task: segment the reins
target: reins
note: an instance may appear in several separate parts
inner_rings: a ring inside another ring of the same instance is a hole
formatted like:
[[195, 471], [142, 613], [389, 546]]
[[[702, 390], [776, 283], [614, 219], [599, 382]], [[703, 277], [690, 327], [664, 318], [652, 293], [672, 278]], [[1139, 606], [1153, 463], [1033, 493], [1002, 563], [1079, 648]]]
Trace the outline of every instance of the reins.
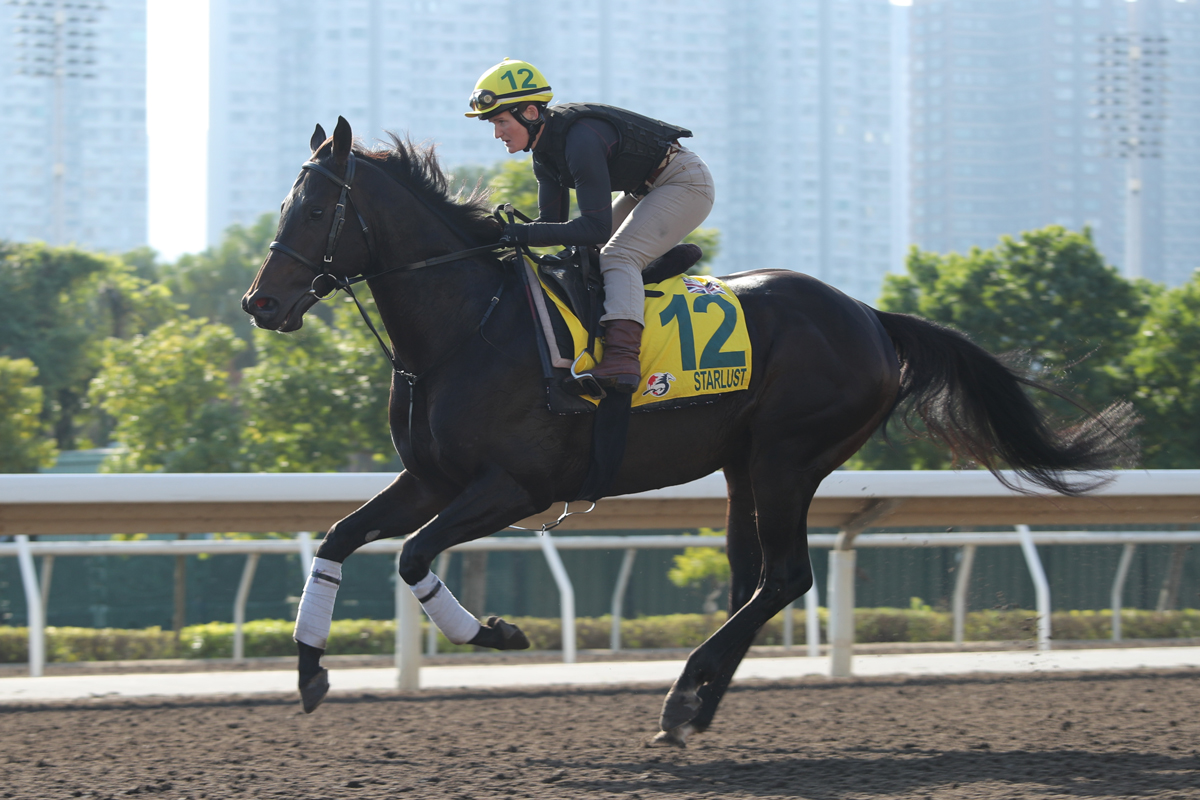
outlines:
[[[414, 270], [463, 260], [477, 255], [490, 254], [502, 249], [512, 249], [512, 245], [492, 243], [393, 267], [368, 274], [364, 272], [354, 277], [343, 277], [332, 274], [329, 270], [345, 222], [347, 205], [352, 207], [357, 218], [369, 253], [368, 271], [376, 262], [376, 254], [368, 226], [350, 194], [356, 169], [356, 157], [352, 151], [348, 156], [344, 179], [315, 161], [307, 161], [301, 166], [302, 171], [310, 170], [331, 180], [341, 189], [327, 243], [322, 265], [276, 239], [270, 243], [269, 250], [282, 252], [317, 273], [307, 293], [321, 301], [342, 290], [352, 299], [365, 323], [378, 342], [394, 373], [404, 379], [410, 386], [408, 416], [409, 437], [411, 442], [415, 389], [417, 383], [447, 361], [483, 328], [499, 301], [504, 289], [504, 281], [498, 287], [478, 324], [420, 374], [408, 373], [380, 334], [363, 305], [353, 291], [352, 286], [389, 273]], [[452, 223], [416, 193], [412, 195], [457, 235], [463, 236]], [[327, 277], [333, 286], [324, 292], [317, 284]]]
[[[350, 152], [344, 178], [340, 178], [330, 170], [315, 161], [302, 163], [302, 171], [312, 170], [340, 186], [340, 193], [321, 265], [296, 250], [277, 240], [270, 243], [269, 250], [282, 252], [317, 273], [307, 293], [321, 301], [342, 290], [352, 299], [365, 323], [378, 342], [394, 373], [406, 381], [410, 388], [407, 419], [409, 443], [413, 441], [413, 421], [416, 387], [419, 382], [445, 363], [481, 331], [498, 304], [506, 283], [502, 281], [492, 297], [478, 324], [420, 374], [408, 372], [398, 360], [393, 349], [388, 346], [352, 289], [353, 285], [393, 272], [410, 271], [458, 261], [511, 248], [518, 257], [523, 256], [542, 264], [540, 257], [521, 245], [492, 243], [352, 277], [340, 277], [329, 272], [346, 217], [347, 206], [353, 207], [369, 254], [368, 270], [376, 264], [376, 253], [367, 223], [351, 197], [352, 183], [356, 169], [356, 156]], [[498, 205], [493, 213], [498, 221], [503, 221], [501, 214], [507, 215], [509, 223], [519, 218], [528, 223], [533, 221], [510, 204]], [[417, 192], [412, 192], [414, 197], [459, 237], [468, 238], [439, 210], [429, 204]], [[558, 526], [569, 516], [589, 513], [597, 506], [593, 500], [588, 510], [580, 512], [570, 511], [569, 501], [557, 519], [541, 526], [541, 534]], [[333, 287], [323, 293], [317, 284], [323, 278], [328, 278]], [[533, 529], [510, 525], [513, 529], [529, 531]]]

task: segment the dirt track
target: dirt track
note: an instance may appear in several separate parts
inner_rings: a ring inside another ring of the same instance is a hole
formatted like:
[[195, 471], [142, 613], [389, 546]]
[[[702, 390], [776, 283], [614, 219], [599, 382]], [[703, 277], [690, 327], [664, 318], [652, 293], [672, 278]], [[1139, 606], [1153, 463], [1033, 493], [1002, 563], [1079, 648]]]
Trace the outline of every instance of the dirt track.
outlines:
[[0, 797], [37, 798], [151, 796], [169, 798], [490, 798], [494, 797], [755, 798], [797, 797], [831, 800], [846, 798], [1200, 798], [1200, 674], [1142, 674], [1134, 677], [1084, 676], [831, 682], [820, 680], [736, 688], [727, 699], [714, 729], [683, 751], [645, 748], [666, 687], [611, 690], [456, 692], [334, 698], [309, 717], [281, 698], [77, 703], [36, 707], [0, 707]]

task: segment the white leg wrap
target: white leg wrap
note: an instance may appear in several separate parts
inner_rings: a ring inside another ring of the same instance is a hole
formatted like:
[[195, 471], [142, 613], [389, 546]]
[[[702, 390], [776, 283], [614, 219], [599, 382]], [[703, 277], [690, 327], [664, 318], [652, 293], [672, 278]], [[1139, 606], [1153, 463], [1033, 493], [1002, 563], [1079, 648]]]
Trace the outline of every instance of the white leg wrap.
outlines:
[[442, 633], [454, 644], [465, 644], [477, 635], [482, 626], [477, 619], [460, 604], [449, 589], [431, 570], [426, 577], [410, 588], [422, 605], [425, 612]]
[[298, 642], [322, 649], [326, 648], [337, 591], [340, 584], [342, 564], [318, 557], [313, 559], [312, 571], [307, 580], [300, 601], [293, 638]]

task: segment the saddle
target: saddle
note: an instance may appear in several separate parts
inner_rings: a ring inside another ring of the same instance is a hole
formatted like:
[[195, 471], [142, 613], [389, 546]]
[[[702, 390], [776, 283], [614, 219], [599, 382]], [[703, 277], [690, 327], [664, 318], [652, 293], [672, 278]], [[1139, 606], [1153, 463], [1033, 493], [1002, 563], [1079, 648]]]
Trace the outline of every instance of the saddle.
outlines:
[[[598, 328], [604, 299], [603, 280], [599, 270], [599, 249], [594, 246], [565, 248], [559, 252], [539, 259], [539, 272], [551, 289], [593, 333]], [[702, 249], [695, 244], [681, 243], [650, 263], [642, 273], [643, 284], [657, 283], [685, 272], [697, 263], [703, 255]]]
[[[631, 404], [631, 395], [620, 393], [607, 395], [591, 375], [576, 373], [574, 366], [556, 371], [567, 374], [557, 380], [546, 356], [551, 348], [556, 349], [573, 338], [561, 313], [548, 312], [553, 330], [541, 333], [543, 360], [550, 409], [559, 413], [594, 413], [592, 452], [587, 475], [575, 499], [594, 502], [606, 495], [624, 455]], [[569, 247], [553, 255], [534, 257], [540, 282], [584, 327], [587, 339], [586, 350], [594, 353], [595, 340], [599, 333], [605, 298], [602, 278], [599, 268], [599, 252], [597, 247]], [[701, 248], [693, 244], [680, 244], [649, 264], [642, 274], [644, 284], [656, 283], [679, 275], [698, 262], [702, 254]], [[573, 352], [557, 353], [569, 361]], [[598, 406], [590, 403], [587, 398], [598, 401]]]
[[[605, 295], [602, 276], [599, 269], [599, 249], [594, 246], [579, 247], [575, 246], [538, 259], [538, 270], [545, 284], [570, 310], [586, 329], [588, 338], [587, 351], [593, 351], [595, 338], [600, 335], [600, 319], [603, 313]], [[652, 284], [680, 275], [699, 261], [704, 253], [699, 246], [689, 243], [681, 243], [650, 263], [642, 273], [643, 284]], [[604, 392], [589, 374], [576, 375], [573, 370], [571, 377], [563, 382], [564, 388], [573, 393], [600, 398], [604, 397]]]

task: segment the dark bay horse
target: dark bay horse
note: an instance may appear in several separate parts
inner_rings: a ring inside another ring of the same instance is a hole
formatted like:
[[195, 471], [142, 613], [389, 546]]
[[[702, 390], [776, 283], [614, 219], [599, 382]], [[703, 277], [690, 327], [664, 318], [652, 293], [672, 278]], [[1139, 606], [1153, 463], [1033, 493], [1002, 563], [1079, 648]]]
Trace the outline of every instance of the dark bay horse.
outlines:
[[[591, 417], [548, 412], [533, 324], [521, 280], [492, 256], [477, 255], [422, 269], [383, 270], [497, 241], [500, 231], [481, 197], [452, 198], [432, 152], [394, 139], [390, 149], [369, 152], [353, 144], [351, 126], [341, 118], [331, 139], [318, 125], [310, 144], [313, 154], [283, 204], [276, 243], [242, 302], [262, 329], [294, 332], [317, 299], [310, 287], [351, 276], [366, 275], [398, 364], [415, 382], [393, 375], [390, 415], [393, 440], [406, 468], [388, 488], [328, 530], [317, 556], [338, 564], [369, 540], [410, 535], [402, 551], [399, 574], [410, 587], [428, 578], [433, 559], [451, 546], [486, 536], [577, 495], [590, 463]], [[748, 390], [727, 394], [714, 404], [632, 415], [627, 451], [609, 494], [619, 495], [681, 484], [723, 469], [728, 484], [727, 551], [732, 570], [728, 621], [692, 653], [664, 702], [657, 741], [676, 745], [709, 726], [730, 679], [761, 626], [809, 589], [812, 581], [806, 535], [808, 507], [821, 481], [859, 449], [902, 401], [909, 400], [928, 431], [962, 457], [995, 471], [1004, 464], [1043, 487], [1072, 495], [1092, 487], [1070, 471], [1111, 468], [1127, 451], [1124, 435], [1133, 421], [1129, 407], [1119, 403], [1068, 428], [1055, 429], [1023, 390], [1036, 385], [958, 333], [915, 317], [876, 311], [812, 277], [784, 269], [757, 269], [723, 279], [742, 302], [752, 344], [752, 378]], [[301, 644], [301, 688], [321, 673], [319, 648]], [[504, 648], [510, 632], [489, 621], [475, 643]]]

